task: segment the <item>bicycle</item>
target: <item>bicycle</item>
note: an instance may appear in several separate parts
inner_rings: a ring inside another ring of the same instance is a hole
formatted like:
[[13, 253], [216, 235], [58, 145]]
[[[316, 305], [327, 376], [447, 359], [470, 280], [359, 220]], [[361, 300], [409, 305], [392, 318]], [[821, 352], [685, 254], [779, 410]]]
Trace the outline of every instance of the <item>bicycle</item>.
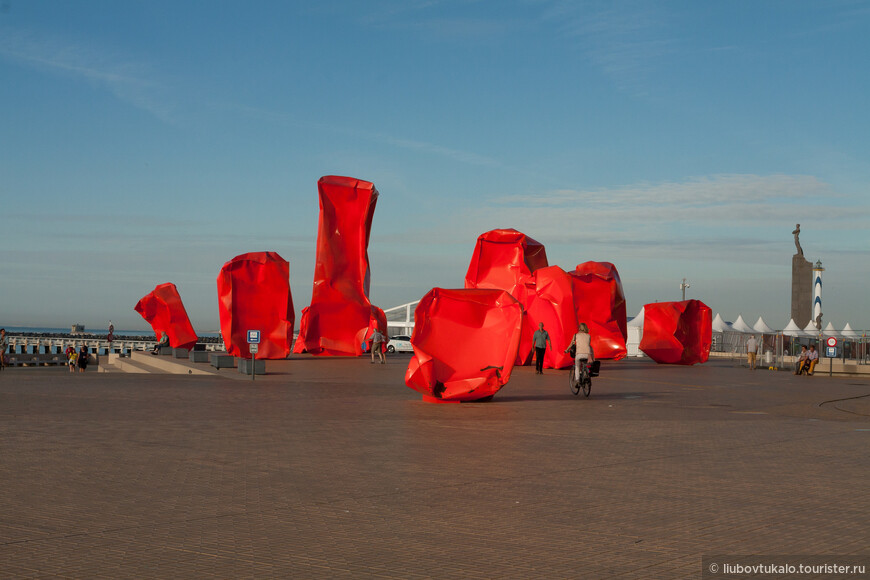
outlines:
[[588, 398], [591, 392], [591, 379], [590, 366], [587, 361], [583, 361], [580, 366], [580, 376], [578, 381], [576, 374], [576, 365], [572, 365], [569, 371], [569, 385], [572, 392], [576, 397], [582, 391], [584, 396]]

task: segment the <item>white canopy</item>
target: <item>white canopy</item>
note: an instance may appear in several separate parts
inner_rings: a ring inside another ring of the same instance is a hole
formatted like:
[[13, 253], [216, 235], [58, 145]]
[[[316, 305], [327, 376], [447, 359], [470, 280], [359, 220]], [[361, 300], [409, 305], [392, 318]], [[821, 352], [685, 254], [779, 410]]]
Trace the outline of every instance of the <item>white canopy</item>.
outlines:
[[824, 330], [824, 334], [825, 336], [834, 337], [839, 337], [841, 336], [839, 332], [835, 330], [834, 326], [833, 326], [832, 322], [829, 322], [827, 326], [826, 326]]
[[631, 320], [627, 323], [627, 327], [638, 327], [642, 328], [644, 320], [644, 308], [642, 307], [638, 314]]
[[810, 321], [807, 325], [803, 330], [803, 334], [806, 336], [815, 337], [819, 337], [819, 330], [816, 326], [814, 321], [810, 319]]
[[847, 323], [841, 333], [843, 337], [852, 338], [858, 338], [859, 334], [853, 330], [849, 323]]
[[748, 325], [744, 320], [740, 314], [736, 321], [731, 325], [733, 330], [738, 332], [747, 333], [751, 333], [755, 331], [750, 327]]
[[720, 314], [718, 312], [717, 314], [712, 322], [712, 330], [715, 332], [726, 332], [731, 330], [730, 326], [722, 319]]
[[774, 332], [772, 328], [771, 328], [766, 324], [760, 315], [759, 318], [753, 326], [753, 330], [760, 333], [769, 334]]
[[784, 335], [793, 337], [802, 336], [803, 332], [793, 319], [790, 319], [789, 322], [783, 330]]

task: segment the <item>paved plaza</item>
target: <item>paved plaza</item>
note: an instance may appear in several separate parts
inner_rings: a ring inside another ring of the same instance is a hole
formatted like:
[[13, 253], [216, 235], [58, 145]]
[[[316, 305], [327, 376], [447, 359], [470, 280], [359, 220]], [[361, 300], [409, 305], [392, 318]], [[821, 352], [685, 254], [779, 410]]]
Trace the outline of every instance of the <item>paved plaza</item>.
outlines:
[[791, 373], [747, 369], [720, 361], [693, 367], [660, 366], [648, 361], [605, 362], [588, 400], [570, 394], [565, 370], [535, 375], [533, 367], [516, 368], [510, 382], [490, 403], [429, 405], [402, 383], [408, 356], [393, 355], [384, 367], [361, 359], [298, 358], [268, 364], [269, 375], [250, 380], [229, 369], [216, 376], [143, 375], [18, 368], [0, 372], [0, 578], [700, 578], [703, 554], [837, 555], [870, 556], [870, 382], [865, 378], [794, 377]]

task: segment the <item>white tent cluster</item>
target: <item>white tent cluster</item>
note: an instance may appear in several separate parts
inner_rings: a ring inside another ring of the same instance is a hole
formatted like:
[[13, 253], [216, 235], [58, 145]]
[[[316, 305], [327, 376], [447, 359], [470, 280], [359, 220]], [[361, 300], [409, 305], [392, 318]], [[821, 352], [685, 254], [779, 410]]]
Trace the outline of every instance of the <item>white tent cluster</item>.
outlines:
[[[721, 314], [717, 313], [712, 323], [713, 332], [722, 333], [726, 332], [772, 334], [779, 332], [771, 327], [760, 316], [753, 326], [747, 325], [741, 313], [733, 323], [729, 324], [722, 319]], [[785, 336], [796, 337], [818, 337], [820, 333], [814, 322], [810, 321], [806, 327], [802, 329], [791, 318], [788, 323], [781, 331]], [[859, 334], [853, 330], [849, 322], [838, 332], [830, 321], [821, 334], [826, 337], [847, 338], [860, 338]]]

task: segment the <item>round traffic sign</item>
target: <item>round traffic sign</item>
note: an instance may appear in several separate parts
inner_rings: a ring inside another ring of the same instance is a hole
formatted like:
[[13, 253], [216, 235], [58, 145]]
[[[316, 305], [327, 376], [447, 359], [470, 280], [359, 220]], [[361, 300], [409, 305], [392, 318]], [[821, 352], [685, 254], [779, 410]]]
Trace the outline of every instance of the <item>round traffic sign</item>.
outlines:
[[827, 338], [826, 343], [828, 347], [836, 347], [837, 343], [837, 339], [834, 337], [831, 337]]

